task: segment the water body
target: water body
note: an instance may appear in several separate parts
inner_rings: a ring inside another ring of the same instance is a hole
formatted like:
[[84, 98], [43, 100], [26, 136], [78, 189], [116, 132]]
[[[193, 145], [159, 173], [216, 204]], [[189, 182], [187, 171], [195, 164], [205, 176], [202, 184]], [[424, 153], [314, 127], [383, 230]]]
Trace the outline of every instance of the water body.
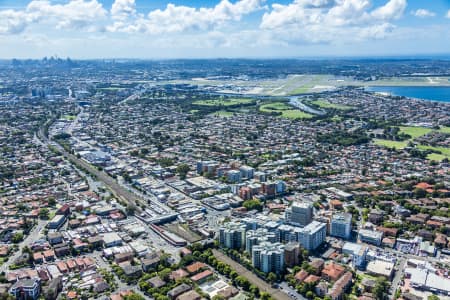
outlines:
[[289, 103], [295, 107], [305, 112], [318, 115], [325, 115], [326, 113], [326, 112], [321, 110], [315, 109], [306, 105], [302, 102], [300, 101], [298, 97], [293, 96], [293, 97], [288, 98], [290, 99]]
[[419, 86], [371, 86], [364, 89], [368, 91], [378, 92], [382, 92], [391, 94], [397, 96], [403, 96], [411, 98], [444, 102], [450, 102], [450, 87], [448, 86], [443, 87]]

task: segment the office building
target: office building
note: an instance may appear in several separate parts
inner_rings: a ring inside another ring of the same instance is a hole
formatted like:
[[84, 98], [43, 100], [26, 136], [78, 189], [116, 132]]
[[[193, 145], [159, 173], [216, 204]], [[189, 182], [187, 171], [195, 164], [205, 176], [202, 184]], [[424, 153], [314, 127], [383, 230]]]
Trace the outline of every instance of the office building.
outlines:
[[254, 168], [253, 168], [249, 166], [241, 166], [239, 170], [242, 178], [247, 179], [253, 179], [254, 175]]
[[297, 239], [301, 246], [305, 249], [309, 251], [314, 250], [320, 246], [325, 240], [326, 236], [326, 224], [314, 221], [309, 224], [303, 228], [299, 228], [297, 232]]
[[279, 236], [280, 238], [280, 242], [285, 243], [293, 242], [293, 241], [297, 242], [297, 234], [295, 233], [295, 229], [296, 227], [290, 225], [284, 224], [283, 224], [278, 227]]
[[368, 248], [366, 245], [347, 242], [348, 243], [345, 243], [342, 249], [342, 253], [345, 254], [350, 255], [348, 256], [352, 258], [352, 263], [353, 267], [357, 268], [361, 268], [365, 266], [367, 253], [368, 252]]
[[200, 161], [198, 162], [197, 163], [197, 173], [200, 174], [215, 174], [216, 170], [218, 166], [218, 163], [214, 161]]
[[9, 291], [11, 295], [12, 295], [18, 299], [32, 299], [34, 300], [39, 298], [40, 291], [41, 287], [40, 280], [39, 278], [35, 278], [31, 279], [22, 279], [13, 284]]
[[294, 225], [301, 226], [305, 226], [311, 223], [313, 215], [313, 207], [311, 202], [304, 202], [294, 201], [291, 206], [286, 209], [285, 214], [285, 219], [287, 223]]
[[252, 260], [253, 266], [265, 273], [273, 272], [276, 274], [281, 273], [284, 269], [284, 245], [277, 243], [265, 242], [260, 244], [253, 247], [252, 252]]
[[295, 266], [299, 264], [300, 245], [299, 244], [295, 242], [288, 243], [290, 244], [285, 245], [285, 251], [284, 255], [285, 261], [285, 265], [290, 268]]
[[351, 235], [352, 215], [348, 213], [336, 213], [334, 214], [333, 214], [330, 226], [330, 235], [332, 236], [339, 237], [345, 239], [349, 239]]
[[227, 178], [228, 182], [233, 183], [240, 183], [241, 181], [241, 172], [237, 170], [231, 170], [227, 172]]
[[65, 223], [66, 219], [67, 219], [65, 215], [55, 215], [48, 223], [48, 228], [51, 229], [58, 229]]
[[375, 231], [366, 229], [361, 229], [360, 231], [359, 229], [358, 236], [359, 240], [362, 242], [373, 244], [378, 246], [382, 244], [381, 243], [383, 237], [383, 233], [379, 231]]
[[287, 188], [286, 183], [284, 181], [280, 180], [276, 182], [276, 193], [278, 194], [282, 194], [286, 192]]
[[276, 233], [274, 232], [270, 232], [266, 229], [264, 228], [260, 228], [256, 230], [250, 230], [246, 232], [246, 242], [245, 244], [246, 250], [250, 255], [252, 250], [253, 246], [260, 244], [264, 242], [269, 242], [274, 243], [278, 242], [278, 238]]
[[267, 180], [267, 176], [266, 173], [259, 171], [258, 171], [254, 173], [254, 178], [260, 182], [264, 182]]
[[233, 222], [229, 222], [222, 225], [219, 230], [219, 244], [221, 247], [233, 249], [239, 249], [244, 248], [245, 244], [245, 239], [246, 225], [241, 223]]

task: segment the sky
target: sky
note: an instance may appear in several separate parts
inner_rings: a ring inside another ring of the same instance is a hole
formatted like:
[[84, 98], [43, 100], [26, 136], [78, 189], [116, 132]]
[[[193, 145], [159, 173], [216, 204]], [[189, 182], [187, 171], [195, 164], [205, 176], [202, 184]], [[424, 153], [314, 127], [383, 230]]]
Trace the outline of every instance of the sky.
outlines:
[[148, 0], [0, 0], [0, 58], [41, 58], [47, 56], [69, 57], [73, 59], [118, 58], [162, 59], [169, 58], [280, 58], [345, 57], [450, 55], [450, 0], [210, 0], [172, 1]]

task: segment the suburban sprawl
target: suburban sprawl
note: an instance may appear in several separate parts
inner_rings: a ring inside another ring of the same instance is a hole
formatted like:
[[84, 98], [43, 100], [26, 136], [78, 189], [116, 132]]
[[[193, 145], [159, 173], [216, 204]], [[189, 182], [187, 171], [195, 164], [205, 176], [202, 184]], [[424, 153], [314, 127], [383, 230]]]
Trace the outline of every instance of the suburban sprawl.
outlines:
[[450, 299], [450, 102], [427, 101], [368, 91], [369, 86], [450, 86], [450, 61], [431, 60], [345, 60], [327, 61], [271, 60], [212, 60], [136, 61], [130, 60], [76, 61], [51, 57], [40, 60], [0, 60], [0, 299], [65, 299], [158, 300], [243, 299], [382, 300], [386, 299], [423, 300]]

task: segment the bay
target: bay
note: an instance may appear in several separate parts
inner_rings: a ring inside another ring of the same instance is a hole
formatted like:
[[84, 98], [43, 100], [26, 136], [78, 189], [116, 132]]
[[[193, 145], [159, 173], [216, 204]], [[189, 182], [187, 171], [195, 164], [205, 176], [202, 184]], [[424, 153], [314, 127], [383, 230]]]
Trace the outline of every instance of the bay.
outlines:
[[365, 90], [375, 92], [379, 92], [388, 93], [397, 96], [405, 96], [405, 97], [444, 102], [450, 102], [450, 86], [431, 87], [427, 86], [371, 86], [365, 88]]

